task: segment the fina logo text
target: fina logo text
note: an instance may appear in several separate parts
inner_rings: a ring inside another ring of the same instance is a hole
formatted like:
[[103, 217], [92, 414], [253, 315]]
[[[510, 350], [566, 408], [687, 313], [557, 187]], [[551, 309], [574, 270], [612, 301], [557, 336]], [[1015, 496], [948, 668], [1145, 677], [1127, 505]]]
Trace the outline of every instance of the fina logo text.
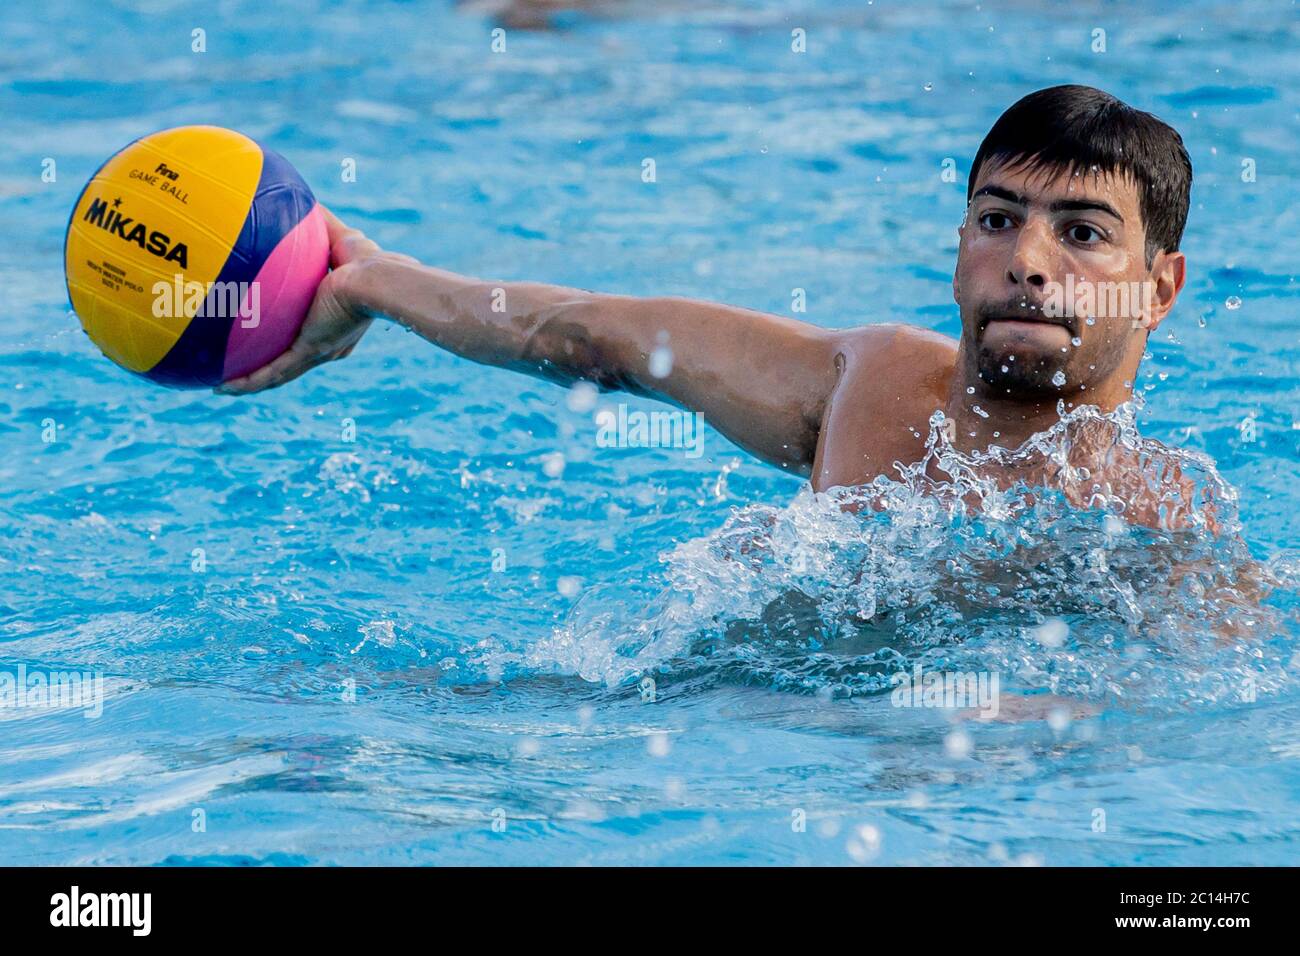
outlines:
[[120, 203], [120, 199], [114, 201], [112, 209], [106, 199], [96, 198], [87, 210], [83, 219], [115, 235], [168, 262], [175, 261], [183, 268], [187, 268], [188, 249], [184, 243], [177, 243], [173, 246], [167, 235], [156, 230], [152, 231], [144, 224], [122, 215], [115, 207]]
[[149, 936], [151, 931], [151, 893], [81, 893], [78, 886], [73, 885], [69, 893], [58, 893], [51, 897], [50, 925], [56, 927], [130, 927], [136, 937]]

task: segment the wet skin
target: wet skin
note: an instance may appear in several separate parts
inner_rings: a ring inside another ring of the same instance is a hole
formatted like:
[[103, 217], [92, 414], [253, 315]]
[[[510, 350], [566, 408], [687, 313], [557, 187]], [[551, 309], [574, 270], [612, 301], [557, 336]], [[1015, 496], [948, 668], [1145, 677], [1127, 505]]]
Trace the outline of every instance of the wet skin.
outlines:
[[[1111, 410], [1129, 398], [1148, 335], [1168, 315], [1184, 283], [1184, 255], [1157, 251], [1148, 267], [1137, 185], [1128, 177], [1032, 173], [1022, 168], [991, 164], [982, 170], [962, 227], [953, 291], [963, 325], [960, 340], [899, 323], [840, 330], [725, 305], [675, 298], [634, 298], [525, 282], [491, 282], [449, 273], [379, 249], [372, 241], [329, 215], [333, 270], [322, 284], [299, 338], [283, 357], [220, 390], [237, 395], [282, 385], [318, 364], [349, 354], [374, 318], [390, 318], [462, 357], [566, 384], [581, 380], [701, 411], [712, 426], [761, 460], [810, 479], [815, 490], [860, 484], [923, 458], [930, 416], [939, 408], [951, 419], [954, 443], [962, 451], [1015, 446], [1058, 421], [1057, 400]], [[1058, 319], [1043, 315], [1050, 283], [1064, 283], [1071, 273], [1078, 282], [1151, 282], [1150, 304], [1142, 312], [1109, 317], [1096, 311]], [[667, 376], [651, 375], [648, 357], [665, 337], [675, 359]], [[1154, 501], [1132, 500], [1129, 520], [1156, 525]]]

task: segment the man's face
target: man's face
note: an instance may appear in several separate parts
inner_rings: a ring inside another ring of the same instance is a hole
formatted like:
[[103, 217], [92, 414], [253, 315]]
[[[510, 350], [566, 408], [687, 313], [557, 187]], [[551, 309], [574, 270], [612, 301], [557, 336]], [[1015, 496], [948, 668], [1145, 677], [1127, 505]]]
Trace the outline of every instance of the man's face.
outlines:
[[981, 169], [962, 228], [953, 292], [960, 309], [965, 350], [989, 396], [1029, 399], [1092, 392], [1120, 375], [1132, 376], [1145, 346], [1146, 329], [1152, 322], [1150, 298], [1156, 296], [1145, 261], [1145, 238], [1137, 185], [1130, 177], [1033, 171], [992, 163]]

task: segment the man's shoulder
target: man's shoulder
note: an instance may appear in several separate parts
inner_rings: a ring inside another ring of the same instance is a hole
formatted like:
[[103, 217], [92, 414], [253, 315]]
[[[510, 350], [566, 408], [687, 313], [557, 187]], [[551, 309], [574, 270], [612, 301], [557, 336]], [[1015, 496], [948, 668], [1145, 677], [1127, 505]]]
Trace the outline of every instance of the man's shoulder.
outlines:
[[837, 334], [846, 339], [879, 343], [890, 341], [903, 345], [925, 345], [944, 346], [955, 351], [958, 343], [957, 339], [934, 330], [915, 325], [898, 322], [883, 322], [852, 327], [847, 329], [837, 330]]
[[936, 408], [943, 408], [952, 380], [958, 344], [950, 338], [928, 330], [901, 324], [881, 324], [846, 330], [836, 334], [837, 383], [820, 433], [812, 483], [819, 490], [838, 485], [857, 485], [892, 471], [893, 461], [917, 462], [924, 453], [923, 436], [928, 433], [928, 420]]
[[920, 388], [927, 392], [946, 393], [956, 361], [958, 342], [949, 336], [921, 327], [899, 323], [883, 323], [847, 329], [837, 333], [837, 346], [844, 362], [844, 373], [855, 378], [865, 378], [896, 388]]

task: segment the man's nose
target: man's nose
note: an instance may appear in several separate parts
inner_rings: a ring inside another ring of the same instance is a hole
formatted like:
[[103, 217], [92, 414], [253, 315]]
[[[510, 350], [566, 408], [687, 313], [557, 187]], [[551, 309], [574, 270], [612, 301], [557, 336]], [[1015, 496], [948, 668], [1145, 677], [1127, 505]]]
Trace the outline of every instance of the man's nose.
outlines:
[[1013, 286], [1030, 286], [1041, 289], [1046, 283], [1054, 278], [1054, 267], [1057, 251], [1055, 239], [1051, 226], [1038, 218], [1030, 218], [1019, 231], [1013, 255], [1008, 267], [1007, 279]]

